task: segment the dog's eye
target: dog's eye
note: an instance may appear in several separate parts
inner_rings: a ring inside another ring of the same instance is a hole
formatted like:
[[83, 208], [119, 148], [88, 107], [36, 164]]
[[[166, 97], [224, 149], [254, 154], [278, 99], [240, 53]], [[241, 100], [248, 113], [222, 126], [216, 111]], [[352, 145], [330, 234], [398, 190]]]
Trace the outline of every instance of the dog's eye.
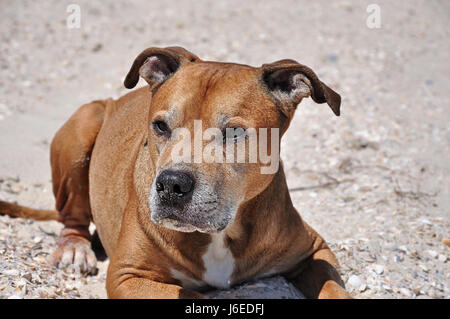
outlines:
[[227, 128], [225, 129], [224, 140], [224, 144], [227, 140], [230, 141], [236, 141], [239, 139], [247, 136], [247, 132], [244, 128], [240, 127], [230, 127], [232, 128]]
[[153, 127], [157, 134], [166, 136], [170, 134], [170, 130], [168, 126], [165, 122], [160, 120], [157, 120], [152, 123]]

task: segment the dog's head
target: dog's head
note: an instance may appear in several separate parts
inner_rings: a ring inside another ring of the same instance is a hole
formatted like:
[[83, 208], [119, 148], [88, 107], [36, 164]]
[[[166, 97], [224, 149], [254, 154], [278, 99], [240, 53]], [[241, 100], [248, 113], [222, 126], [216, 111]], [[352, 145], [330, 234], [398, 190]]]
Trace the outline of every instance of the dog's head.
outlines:
[[145, 49], [135, 60], [125, 80], [125, 87], [133, 88], [141, 77], [147, 81], [153, 94], [149, 102], [148, 143], [152, 161], [156, 167], [155, 178], [151, 186], [149, 197], [152, 221], [165, 227], [181, 231], [218, 232], [231, 224], [241, 204], [253, 198], [264, 190], [272, 180], [279, 167], [279, 142], [290, 123], [297, 105], [306, 97], [311, 96], [316, 103], [328, 103], [335, 114], [339, 116], [340, 96], [321, 81], [311, 69], [292, 60], [282, 60], [257, 68], [244, 65], [203, 61], [193, 54], [179, 47]]

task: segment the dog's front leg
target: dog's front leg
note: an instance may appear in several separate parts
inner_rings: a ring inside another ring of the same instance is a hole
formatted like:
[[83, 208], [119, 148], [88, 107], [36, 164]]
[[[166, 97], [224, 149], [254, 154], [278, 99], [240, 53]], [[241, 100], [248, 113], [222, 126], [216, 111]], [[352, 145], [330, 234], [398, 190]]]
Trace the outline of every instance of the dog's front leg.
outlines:
[[142, 277], [142, 272], [138, 270], [125, 268], [120, 267], [118, 270], [113, 264], [109, 266], [106, 284], [106, 289], [109, 298], [118, 299], [198, 299], [204, 296], [196, 291], [185, 289], [179, 285], [161, 282], [148, 278]]
[[334, 255], [324, 242], [319, 249], [307, 259], [303, 261], [300, 267], [289, 274], [285, 277], [292, 282], [307, 298], [332, 299], [348, 299], [352, 297], [349, 294], [344, 288], [344, 284], [337, 270], [338, 263]]
[[202, 294], [194, 291], [186, 289], [179, 285], [177, 280], [172, 277], [170, 273], [170, 263], [166, 260], [165, 255], [160, 253], [165, 247], [156, 246], [147, 236], [137, 224], [138, 220], [134, 210], [130, 209], [125, 214], [116, 248], [110, 259], [106, 281], [107, 297], [117, 299], [187, 299], [202, 298]]
[[83, 273], [92, 273], [96, 271], [96, 257], [91, 248], [91, 235], [89, 231], [89, 226], [91, 222], [91, 211], [89, 189], [89, 170], [91, 153], [98, 133], [102, 125], [105, 104], [99, 100], [80, 107], [62, 127], [56, 133], [51, 145], [50, 159], [51, 159], [53, 190], [56, 201], [56, 208], [59, 213], [59, 220], [66, 227], [61, 231], [58, 243], [58, 247], [50, 259], [51, 263], [61, 268], [71, 267]]

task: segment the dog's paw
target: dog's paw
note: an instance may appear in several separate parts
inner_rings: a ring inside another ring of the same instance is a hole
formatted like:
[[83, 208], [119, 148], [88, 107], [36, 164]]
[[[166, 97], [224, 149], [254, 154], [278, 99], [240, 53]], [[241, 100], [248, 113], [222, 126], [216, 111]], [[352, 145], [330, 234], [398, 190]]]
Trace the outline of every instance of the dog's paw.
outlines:
[[50, 258], [50, 263], [58, 268], [76, 272], [76, 273], [87, 274], [96, 274], [97, 270], [96, 266], [97, 262], [96, 256], [91, 248], [90, 241], [84, 237], [73, 233], [68, 233], [63, 231], [60, 236], [57, 250], [53, 254]]

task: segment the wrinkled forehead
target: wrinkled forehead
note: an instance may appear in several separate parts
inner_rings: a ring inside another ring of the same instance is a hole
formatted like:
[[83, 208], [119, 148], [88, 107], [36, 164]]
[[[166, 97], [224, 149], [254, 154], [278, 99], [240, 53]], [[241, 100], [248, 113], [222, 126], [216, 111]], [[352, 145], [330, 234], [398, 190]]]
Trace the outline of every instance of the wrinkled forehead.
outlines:
[[253, 127], [268, 125], [278, 116], [276, 108], [269, 96], [265, 91], [260, 80], [258, 69], [244, 65], [210, 62], [202, 62], [186, 65], [180, 69], [155, 93], [151, 113], [163, 114], [166, 121], [173, 125], [186, 124], [200, 118], [207, 127], [217, 127], [229, 119], [239, 117], [247, 119]]

